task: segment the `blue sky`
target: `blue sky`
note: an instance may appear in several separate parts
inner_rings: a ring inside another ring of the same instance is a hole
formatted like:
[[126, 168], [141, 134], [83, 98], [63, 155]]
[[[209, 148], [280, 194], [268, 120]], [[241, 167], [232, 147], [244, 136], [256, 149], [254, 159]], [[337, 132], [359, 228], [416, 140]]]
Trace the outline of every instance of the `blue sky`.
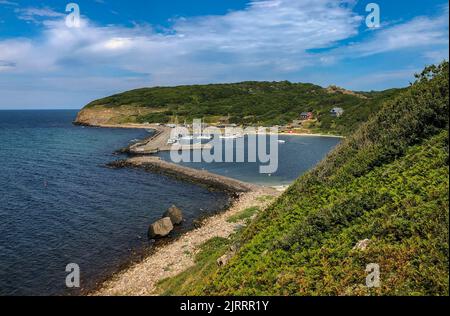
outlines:
[[[425, 65], [436, 63], [448, 58], [448, 2], [440, 0], [381, 1], [331, 0], [197, 0], [193, 1], [171, 0], [86, 0], [72, 1], [79, 5], [81, 13], [81, 24], [79, 28], [67, 28], [65, 8], [70, 1], [58, 0], [36, 1], [0, 0], [0, 109], [79, 108], [94, 99], [130, 89], [149, 86], [233, 82], [248, 80], [289, 80], [295, 82], [310, 82], [324, 86], [335, 84], [352, 90], [376, 90], [406, 86]], [[376, 2], [381, 10], [381, 27], [369, 29], [365, 23], [367, 3]]]

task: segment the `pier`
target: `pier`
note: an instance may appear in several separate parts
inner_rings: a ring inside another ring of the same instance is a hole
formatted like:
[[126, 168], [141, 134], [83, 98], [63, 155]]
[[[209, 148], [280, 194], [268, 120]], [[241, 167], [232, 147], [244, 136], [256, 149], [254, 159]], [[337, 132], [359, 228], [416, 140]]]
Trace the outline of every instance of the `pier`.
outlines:
[[145, 156], [141, 156], [113, 162], [107, 165], [113, 168], [124, 168], [128, 167], [141, 168], [148, 171], [160, 173], [177, 179], [204, 185], [211, 188], [231, 193], [242, 193], [256, 191], [267, 190], [268, 193], [273, 193], [274, 189], [254, 184], [248, 183], [231, 178], [219, 175], [206, 171], [183, 166], [163, 160], [159, 157]]
[[149, 129], [155, 130], [155, 134], [149, 138], [134, 144], [125, 149], [124, 151], [130, 154], [135, 155], [150, 155], [155, 154], [159, 152], [166, 151], [191, 150], [211, 149], [213, 147], [209, 144], [168, 144], [171, 134], [171, 128], [166, 126], [158, 125], [149, 125]]

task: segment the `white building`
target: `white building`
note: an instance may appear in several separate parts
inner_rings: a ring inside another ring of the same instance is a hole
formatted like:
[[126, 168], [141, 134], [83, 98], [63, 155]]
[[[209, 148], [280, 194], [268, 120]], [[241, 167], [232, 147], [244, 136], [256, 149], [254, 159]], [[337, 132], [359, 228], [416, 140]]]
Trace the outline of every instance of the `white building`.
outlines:
[[341, 117], [344, 113], [344, 109], [343, 109], [339, 107], [334, 107], [336, 108], [333, 108], [330, 112], [331, 115], [335, 117]]

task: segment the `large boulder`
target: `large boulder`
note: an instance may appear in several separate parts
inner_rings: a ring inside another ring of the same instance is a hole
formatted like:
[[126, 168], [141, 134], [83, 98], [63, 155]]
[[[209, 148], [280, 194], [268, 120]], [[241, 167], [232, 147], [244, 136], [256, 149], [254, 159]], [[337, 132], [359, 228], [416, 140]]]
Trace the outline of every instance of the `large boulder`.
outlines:
[[170, 218], [166, 217], [161, 219], [150, 225], [148, 232], [148, 236], [151, 238], [159, 238], [167, 236], [174, 228], [174, 227]]
[[168, 217], [170, 218], [173, 225], [179, 225], [182, 223], [183, 219], [183, 215], [181, 210], [175, 206], [171, 206], [164, 214], [163, 217]]

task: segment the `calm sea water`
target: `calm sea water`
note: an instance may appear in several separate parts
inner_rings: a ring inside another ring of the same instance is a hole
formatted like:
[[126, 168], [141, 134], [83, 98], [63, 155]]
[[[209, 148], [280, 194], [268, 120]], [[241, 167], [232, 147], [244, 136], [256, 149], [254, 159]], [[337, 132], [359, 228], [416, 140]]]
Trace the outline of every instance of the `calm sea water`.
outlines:
[[[280, 135], [278, 139], [284, 141], [284, 143], [277, 144], [278, 150], [278, 167], [276, 171], [270, 174], [260, 173], [260, 167], [268, 164], [266, 163], [261, 163], [259, 158], [255, 163], [246, 162], [236, 163], [207, 163], [203, 162], [197, 163], [192, 162], [181, 164], [194, 168], [207, 170], [212, 172], [244, 181], [269, 186], [277, 186], [290, 184], [301, 175], [312, 168], [326, 156], [341, 140], [340, 138], [332, 137], [300, 136], [290, 136]], [[224, 161], [228, 151], [228, 156], [236, 159], [237, 153], [244, 151], [245, 161], [248, 161], [247, 145], [249, 140], [246, 136], [242, 144], [235, 140], [222, 140], [222, 161]], [[159, 154], [160, 158], [171, 161], [171, 155], [167, 151]], [[272, 152], [270, 150], [269, 140], [267, 137], [266, 146], [266, 153]]]
[[151, 246], [146, 236], [148, 225], [159, 217], [173, 203], [182, 208], [188, 220], [187, 227], [199, 216], [222, 209], [228, 202], [228, 197], [222, 193], [210, 192], [201, 187], [173, 180], [162, 176], [131, 169], [114, 170], [105, 168], [105, 163], [120, 158], [112, 154], [115, 150], [128, 144], [130, 140], [147, 136], [147, 132], [141, 130], [103, 129], [75, 127], [71, 123], [76, 116], [76, 111], [0, 111], [0, 295], [55, 295], [78, 294], [65, 288], [66, 264], [77, 263], [81, 269], [82, 286], [89, 288], [117, 270], [133, 256], [137, 258]]
[[[227, 195], [217, 192], [211, 192], [199, 186], [177, 181], [163, 176], [132, 169], [113, 170], [103, 167], [107, 163], [122, 157], [112, 154], [115, 150], [126, 145], [132, 140], [148, 136], [147, 132], [140, 130], [83, 128], [71, 125], [77, 111], [0, 111], [0, 295], [63, 295], [78, 294], [78, 290], [70, 290], [65, 287], [66, 265], [75, 262], [81, 267], [82, 288], [91, 288], [134, 258], [138, 259], [150, 249], [151, 245], [146, 236], [148, 225], [155, 220], [173, 203], [183, 209], [187, 220], [184, 229], [191, 227], [194, 219], [224, 208], [229, 202]], [[246, 181], [269, 185], [288, 184], [321, 160], [340, 140], [335, 138], [282, 136], [286, 143], [279, 145], [279, 170], [270, 176], [258, 173], [259, 165], [254, 163], [199, 163], [187, 165], [195, 168], [204, 169]], [[169, 155], [165, 152], [162, 157], [169, 160]]]

